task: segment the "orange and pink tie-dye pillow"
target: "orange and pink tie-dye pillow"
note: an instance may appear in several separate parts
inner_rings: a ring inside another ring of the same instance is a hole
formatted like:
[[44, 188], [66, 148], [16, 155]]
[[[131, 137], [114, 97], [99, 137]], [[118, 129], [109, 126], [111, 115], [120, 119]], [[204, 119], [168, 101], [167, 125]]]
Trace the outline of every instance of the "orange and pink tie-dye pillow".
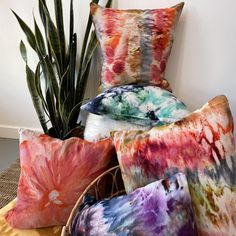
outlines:
[[174, 37], [174, 30], [182, 10], [184, 2], [172, 7], [163, 9], [141, 10], [120, 10], [108, 8], [104, 8], [91, 2], [91, 12], [96, 31], [96, 34], [102, 50], [102, 55], [104, 60], [102, 69], [101, 84], [101, 90], [111, 87], [128, 84], [149, 84], [158, 86], [164, 88], [169, 88], [169, 84], [164, 78], [164, 74], [167, 62], [171, 49]]
[[21, 171], [18, 189], [16, 206], [5, 215], [6, 219], [12, 227], [21, 228], [35, 228], [46, 227], [56, 225], [64, 225], [66, 222], [72, 209], [78, 198], [89, 184], [100, 174], [105, 171], [110, 161], [114, 151], [111, 139], [105, 139], [95, 143], [88, 142], [79, 138], [71, 138], [64, 141], [56, 139], [44, 134], [40, 134], [27, 130], [20, 130], [20, 151]]

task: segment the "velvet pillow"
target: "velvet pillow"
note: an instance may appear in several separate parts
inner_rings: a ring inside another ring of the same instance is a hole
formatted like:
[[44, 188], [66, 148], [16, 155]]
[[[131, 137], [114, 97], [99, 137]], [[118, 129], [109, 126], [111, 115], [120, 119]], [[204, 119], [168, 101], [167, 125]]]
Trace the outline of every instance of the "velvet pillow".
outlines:
[[100, 43], [103, 59], [102, 73], [101, 78], [101, 85], [102, 89], [128, 84], [149, 84], [166, 88], [169, 86], [168, 82], [163, 79], [167, 61], [171, 50], [174, 36], [174, 30], [182, 10], [184, 3], [165, 9], [139, 10], [120, 10], [108, 8], [104, 8], [91, 2], [91, 12], [98, 40]]
[[79, 138], [71, 138], [64, 141], [42, 134], [27, 130], [21, 130], [20, 135], [20, 153], [21, 171], [18, 188], [16, 206], [6, 214], [6, 219], [12, 227], [21, 228], [36, 228], [57, 225], [64, 225], [66, 222], [72, 209], [78, 198], [89, 184], [91, 182], [106, 169], [114, 150], [111, 139], [106, 139], [96, 143], [91, 143]]
[[134, 123], [138, 125], [150, 126], [157, 125], [161, 125], [173, 122], [178, 120], [189, 114], [189, 113], [185, 105], [180, 101], [170, 92], [161, 88], [152, 86], [130, 85], [121, 86], [109, 89], [84, 105], [80, 108], [95, 114], [100, 115], [105, 115], [113, 119], [122, 120]]
[[187, 175], [198, 231], [199, 235], [210, 236], [215, 235], [223, 236], [236, 235], [236, 171], [235, 146], [233, 131], [233, 121], [227, 99], [223, 96], [218, 96], [209, 102], [199, 110], [179, 121], [164, 127], [155, 127], [148, 131], [131, 131], [129, 132], [121, 131], [114, 133], [114, 140], [126, 190], [130, 192], [138, 187], [143, 186], [166, 175], [172, 174], [178, 171], [184, 171]]
[[110, 131], [129, 130], [147, 130], [151, 128], [148, 126], [143, 126], [137, 125], [124, 121], [122, 121], [114, 120], [104, 116], [101, 116], [90, 113], [87, 118], [84, 133], [84, 139], [91, 142], [95, 142], [100, 140], [106, 138], [110, 137]]
[[[196, 232], [194, 226], [190, 195], [189, 194], [187, 182], [184, 174], [179, 173], [169, 179], [157, 181], [135, 191], [127, 195], [112, 198], [111, 200], [106, 199], [91, 206], [85, 202], [83, 209], [78, 211], [78, 212], [74, 219], [72, 229], [72, 235], [100, 236], [104, 235], [109, 236], [122, 235], [126, 236], [136, 235], [155, 236], [153, 235], [165, 236], [169, 235], [174, 236], [195, 236]], [[90, 198], [88, 202], [92, 202]]]

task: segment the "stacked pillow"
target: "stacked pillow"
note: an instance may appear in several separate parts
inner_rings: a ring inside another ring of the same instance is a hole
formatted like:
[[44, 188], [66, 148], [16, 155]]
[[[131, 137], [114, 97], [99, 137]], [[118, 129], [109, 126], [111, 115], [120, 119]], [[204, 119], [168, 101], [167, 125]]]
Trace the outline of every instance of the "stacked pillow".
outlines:
[[[233, 121], [227, 99], [223, 96], [218, 96], [207, 103], [202, 109], [190, 114], [185, 105], [172, 94], [169, 83], [164, 79], [164, 72], [173, 41], [173, 34], [184, 4], [182, 3], [170, 8], [149, 10], [119, 10], [103, 8], [95, 4], [90, 5], [97, 36], [102, 50], [103, 63], [100, 88], [103, 92], [94, 99], [87, 103], [82, 108], [94, 114], [95, 119], [100, 116], [101, 124], [107, 120], [115, 123], [106, 129], [106, 133], [101, 135], [103, 137], [108, 136], [108, 131], [113, 129], [112, 136], [115, 145], [128, 199], [141, 191], [140, 187], [147, 188], [148, 184], [167, 177], [172, 178], [174, 174], [184, 173], [187, 177], [198, 235], [207, 236], [216, 235], [223, 236], [236, 235], [235, 219], [236, 193], [236, 176], [235, 143], [233, 133]], [[120, 235], [118, 224], [128, 236], [137, 226], [142, 233], [144, 222], [137, 220], [135, 225], [130, 217], [135, 208], [137, 199], [126, 202], [122, 198], [107, 200], [98, 203], [79, 212], [75, 220], [77, 229], [86, 229], [95, 215], [100, 216], [99, 220], [101, 228], [106, 235]], [[168, 233], [160, 230], [157, 235], [191, 235], [185, 229], [186, 234]], [[112, 224], [109, 216], [112, 211], [120, 222]], [[128, 208], [124, 216], [122, 212], [122, 203], [128, 207], [130, 203], [134, 208]], [[157, 225], [163, 229], [169, 224], [159, 224], [158, 219], [150, 218]], [[90, 115], [88, 124], [85, 130], [85, 137], [93, 138], [87, 133], [88, 125], [93, 123]], [[115, 210], [115, 203], [122, 201], [121, 209]], [[169, 192], [176, 190], [171, 188], [168, 181], [167, 188]], [[173, 208], [169, 205], [165, 212], [169, 212]], [[150, 203], [150, 211], [155, 212]], [[128, 222], [124, 228], [122, 222]], [[91, 232], [97, 227], [91, 227]], [[158, 202], [155, 207], [160, 207]], [[165, 221], [164, 215], [161, 220]], [[177, 227], [177, 222], [173, 225]]]
[[168, 82], [164, 78], [164, 74], [168, 58], [171, 50], [175, 27], [179, 19], [184, 3], [165, 9], [141, 10], [120, 10], [108, 8], [104, 8], [91, 2], [91, 12], [96, 31], [96, 34], [102, 50], [103, 61], [101, 81], [101, 87], [103, 90], [109, 88], [127, 84], [149, 84], [165, 88], [169, 87]]
[[111, 200], [107, 199], [94, 203], [87, 195], [82, 209], [80, 209], [73, 220], [72, 229], [72, 235], [100, 236], [129, 235], [139, 235], [152, 236], [156, 235], [187, 236], [195, 236], [197, 235], [193, 218], [190, 195], [189, 196], [187, 181], [184, 174], [179, 173], [168, 179], [156, 181], [127, 195], [112, 198]]
[[120, 165], [126, 190], [130, 192], [137, 188], [147, 184], [165, 176], [168, 176], [180, 171], [186, 173], [193, 205], [195, 219], [198, 231], [198, 235], [223, 235], [225, 236], [236, 235], [235, 217], [236, 197], [236, 166], [235, 143], [233, 133], [233, 121], [227, 99], [222, 95], [211, 100], [200, 110], [194, 112], [185, 118], [181, 120], [161, 128], [155, 127], [147, 131], [132, 131], [128, 132], [124, 131], [114, 132], [113, 137]]
[[[81, 108], [95, 114], [103, 117], [99, 119], [97, 116], [89, 116], [84, 133], [84, 138], [89, 141], [97, 141], [98, 137], [105, 137], [109, 136], [109, 131], [116, 130], [132, 130], [136, 129], [140, 130], [144, 130], [150, 127], [158, 125], [158, 126], [170, 123], [178, 120], [189, 114], [189, 112], [183, 102], [179, 101], [173, 94], [166, 90], [153, 86], [131, 85], [126, 85], [109, 89], [84, 105]], [[105, 130], [100, 128], [105, 126]]]
[[[132, 130], [134, 129], [143, 130], [155, 125], [161, 125], [173, 122], [182, 118], [188, 114], [186, 106], [173, 95], [166, 90], [171, 90], [168, 82], [164, 77], [166, 65], [171, 49], [174, 37], [174, 31], [179, 19], [184, 3], [181, 3], [172, 7], [163, 9], [141, 10], [120, 10], [102, 7], [94, 3], [90, 3], [91, 11], [97, 37], [101, 47], [103, 62], [100, 83], [100, 91], [104, 92], [95, 99], [86, 104], [82, 108], [96, 115], [103, 115], [100, 118], [90, 115], [85, 128], [84, 138], [89, 141], [96, 141], [100, 138], [108, 137], [111, 130]], [[104, 129], [97, 129], [92, 125], [97, 123], [96, 127], [107, 127]]]

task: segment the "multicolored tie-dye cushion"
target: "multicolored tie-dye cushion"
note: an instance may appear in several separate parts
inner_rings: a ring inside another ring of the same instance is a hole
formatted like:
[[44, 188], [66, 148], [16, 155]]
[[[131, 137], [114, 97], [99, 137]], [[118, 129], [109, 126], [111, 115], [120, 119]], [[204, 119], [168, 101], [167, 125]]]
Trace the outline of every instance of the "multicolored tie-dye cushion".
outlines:
[[149, 84], [167, 88], [169, 84], [166, 80], [163, 80], [167, 61], [171, 50], [174, 36], [174, 30], [182, 10], [184, 3], [165, 9], [141, 10], [120, 10], [100, 7], [102, 6], [91, 3], [91, 14], [92, 14], [97, 36], [101, 46], [103, 59], [104, 59], [102, 70], [101, 83], [102, 89], [103, 89], [126, 84]]
[[68, 218], [72, 209], [78, 198], [89, 184], [91, 182], [107, 168], [114, 150], [111, 139], [106, 139], [96, 143], [91, 143], [79, 138], [71, 138], [64, 141], [50, 137], [50, 136], [33, 132], [28, 130], [21, 130], [20, 135], [20, 151], [21, 171], [18, 188], [16, 206], [6, 214], [6, 219], [11, 226], [17, 228], [37, 228], [58, 225], [64, 225]]
[[126, 190], [130, 192], [138, 187], [143, 186], [166, 175], [171, 174], [177, 171], [184, 171], [187, 175], [199, 236], [229, 236], [236, 235], [236, 166], [235, 143], [233, 133], [233, 121], [227, 99], [223, 96], [218, 96], [209, 102], [199, 110], [179, 121], [164, 127], [155, 127], [148, 131], [129, 131], [131, 132], [120, 131], [113, 134], [119, 161], [123, 175]]
[[189, 113], [185, 105], [180, 101], [171, 93], [167, 90], [152, 86], [130, 85], [121, 86], [109, 89], [84, 105], [81, 108], [98, 115], [105, 115], [113, 119], [129, 121], [138, 125], [143, 125], [147, 126], [156, 125], [161, 125], [173, 122], [183, 118], [184, 117], [189, 114]]
[[[101, 201], [91, 206], [85, 202], [84, 208], [78, 212], [74, 219], [72, 229], [72, 235], [100, 236], [104, 235], [109, 236], [130, 236], [139, 235], [152, 236], [156, 235], [161, 236], [195, 236], [196, 234], [193, 218], [190, 195], [189, 194], [186, 178], [182, 172], [168, 179], [157, 181], [135, 191], [130, 194]], [[91, 199], [87, 199], [91, 202]]]

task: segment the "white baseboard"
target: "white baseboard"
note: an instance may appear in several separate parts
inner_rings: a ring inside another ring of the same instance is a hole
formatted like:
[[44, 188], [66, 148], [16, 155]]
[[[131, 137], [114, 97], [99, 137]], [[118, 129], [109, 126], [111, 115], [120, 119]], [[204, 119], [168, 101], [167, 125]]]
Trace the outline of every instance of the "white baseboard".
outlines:
[[0, 136], [1, 138], [5, 138], [18, 139], [19, 137], [18, 131], [19, 127], [5, 126], [0, 126]]
[[26, 127], [20, 127], [10, 126], [6, 126], [0, 125], [0, 138], [6, 138], [15, 139], [19, 139], [19, 135], [18, 130], [21, 128], [31, 129], [41, 131], [38, 129]]

